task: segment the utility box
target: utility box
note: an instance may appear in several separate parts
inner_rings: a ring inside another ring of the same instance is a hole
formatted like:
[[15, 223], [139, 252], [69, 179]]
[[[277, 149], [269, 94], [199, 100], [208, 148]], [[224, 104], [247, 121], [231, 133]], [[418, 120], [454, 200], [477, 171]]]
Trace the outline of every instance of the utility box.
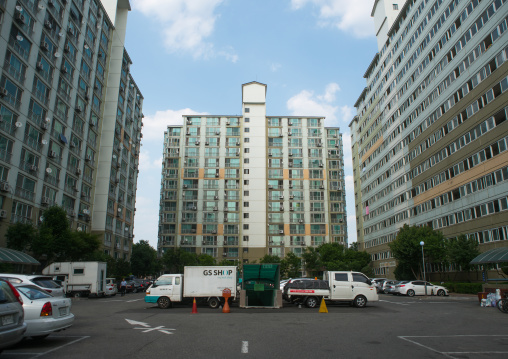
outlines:
[[282, 295], [280, 289], [280, 264], [244, 264], [243, 267], [242, 290], [240, 296], [240, 307], [248, 308], [252, 307], [279, 308], [282, 307]]

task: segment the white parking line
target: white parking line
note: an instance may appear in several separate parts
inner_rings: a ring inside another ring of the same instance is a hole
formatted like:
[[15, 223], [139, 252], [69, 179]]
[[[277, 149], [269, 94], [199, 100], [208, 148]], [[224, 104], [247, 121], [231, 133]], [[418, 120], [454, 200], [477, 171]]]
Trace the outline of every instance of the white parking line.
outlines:
[[[461, 356], [471, 354], [508, 354], [508, 351], [459, 351], [440, 351], [429, 346], [420, 343], [416, 341], [419, 338], [463, 338], [467, 337], [471, 338], [480, 337], [504, 337], [508, 338], [508, 335], [483, 335], [454, 335], [432, 336], [398, 336], [398, 338], [402, 339], [429, 350], [443, 355], [449, 358], [455, 359], [459, 358], [452, 355], [459, 355]], [[410, 338], [414, 338], [414, 340], [408, 339]]]
[[136, 300], [131, 300], [127, 301], [128, 303], [133, 302], [139, 301], [143, 299], [134, 299]]
[[241, 351], [242, 355], [244, 353], [248, 353], [248, 341], [242, 341], [242, 346]]
[[[49, 353], [53, 352], [62, 348], [78, 342], [82, 340], [91, 337], [89, 336], [84, 336], [80, 337], [76, 337], [79, 338], [70, 342], [42, 353], [38, 353], [32, 357], [30, 358], [36, 358]], [[77, 336], [64, 336], [70, 338], [75, 337]]]
[[406, 306], [410, 304], [399, 303], [401, 302], [395, 302], [384, 300], [379, 300], [379, 302], [384, 302], [393, 304], [402, 305], [406, 305]]

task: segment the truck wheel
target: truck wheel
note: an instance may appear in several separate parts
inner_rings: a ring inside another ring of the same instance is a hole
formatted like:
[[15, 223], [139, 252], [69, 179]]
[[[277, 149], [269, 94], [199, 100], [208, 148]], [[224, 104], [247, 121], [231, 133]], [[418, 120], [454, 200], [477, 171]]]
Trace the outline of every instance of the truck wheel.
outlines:
[[220, 300], [218, 298], [214, 297], [215, 298], [211, 298], [208, 300], [208, 304], [210, 308], [215, 309], [219, 307], [220, 305]]
[[167, 297], [160, 297], [157, 301], [158, 307], [161, 309], [166, 309], [170, 307], [171, 307], [171, 302], [169, 298]]
[[366, 306], [367, 304], [367, 299], [362, 295], [358, 295], [354, 300], [353, 302], [355, 307], [360, 308], [362, 308]]
[[307, 297], [306, 303], [305, 303], [308, 308], [313, 308], [317, 307], [318, 303], [318, 299], [315, 297], [309, 297], [308, 299]]

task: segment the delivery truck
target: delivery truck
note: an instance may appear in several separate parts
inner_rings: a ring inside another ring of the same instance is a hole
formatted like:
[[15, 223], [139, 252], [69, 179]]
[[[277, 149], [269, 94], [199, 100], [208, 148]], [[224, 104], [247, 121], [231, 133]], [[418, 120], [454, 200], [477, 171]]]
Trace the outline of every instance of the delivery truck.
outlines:
[[223, 303], [222, 294], [223, 290], [227, 288], [231, 291], [231, 298], [235, 301], [237, 294], [237, 266], [185, 266], [183, 274], [165, 274], [159, 277], [147, 290], [145, 296], [145, 302], [150, 303], [156, 303], [160, 309], [165, 309], [171, 307], [173, 303], [192, 302], [194, 298], [198, 301], [206, 303], [212, 308], [217, 308]]
[[61, 281], [66, 291], [67, 295], [76, 297], [85, 296], [104, 296], [106, 293], [106, 274], [107, 264], [104, 262], [55, 262], [43, 269], [43, 274], [51, 276], [55, 279]]

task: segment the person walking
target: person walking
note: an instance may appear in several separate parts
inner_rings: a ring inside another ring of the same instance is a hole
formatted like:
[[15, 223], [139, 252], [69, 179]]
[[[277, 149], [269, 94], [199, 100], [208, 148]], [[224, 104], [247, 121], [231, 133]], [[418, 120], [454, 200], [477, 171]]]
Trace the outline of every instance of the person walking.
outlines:
[[121, 296], [124, 296], [126, 292], [126, 287], [127, 283], [124, 277], [121, 282], [120, 290], [121, 294]]

